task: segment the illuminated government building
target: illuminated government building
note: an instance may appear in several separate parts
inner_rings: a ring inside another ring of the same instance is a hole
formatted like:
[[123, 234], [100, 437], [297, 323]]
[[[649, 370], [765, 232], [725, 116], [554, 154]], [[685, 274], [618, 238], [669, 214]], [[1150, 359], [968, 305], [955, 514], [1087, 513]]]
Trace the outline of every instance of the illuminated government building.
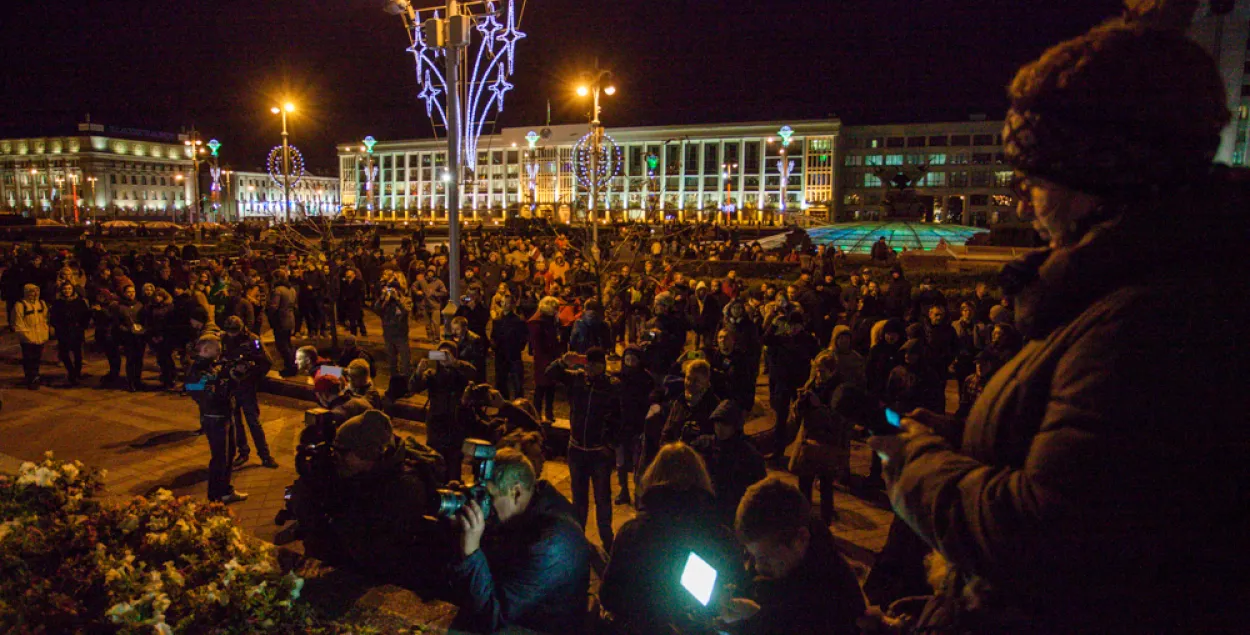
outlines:
[[185, 208], [192, 195], [192, 184], [184, 177], [192, 171], [191, 147], [186, 145], [187, 136], [107, 126], [87, 122], [78, 125], [77, 134], [6, 139], [0, 139], [0, 205], [5, 211], [34, 213], [72, 221], [75, 214], [92, 209], [133, 214], [170, 214]]
[[[837, 119], [682, 126], [607, 128], [605, 142], [614, 161], [612, 177], [600, 190], [596, 208], [616, 221], [669, 218], [739, 223], [870, 219], [885, 216], [888, 187], [901, 173], [914, 180], [909, 184], [926, 217], [983, 225], [1007, 218], [1011, 211], [1009, 192], [1010, 168], [1002, 164], [1001, 123], [981, 117], [962, 122], [846, 127]], [[579, 143], [585, 144], [588, 126], [580, 124], [545, 127], [507, 128], [479, 140], [476, 165], [467, 166], [462, 195], [463, 218], [477, 220], [536, 215], [565, 221], [583, 218], [590, 199], [584, 157], [579, 161]], [[446, 141], [441, 139], [344, 144], [339, 145], [341, 203], [358, 217], [382, 220], [444, 220], [447, 194]]]

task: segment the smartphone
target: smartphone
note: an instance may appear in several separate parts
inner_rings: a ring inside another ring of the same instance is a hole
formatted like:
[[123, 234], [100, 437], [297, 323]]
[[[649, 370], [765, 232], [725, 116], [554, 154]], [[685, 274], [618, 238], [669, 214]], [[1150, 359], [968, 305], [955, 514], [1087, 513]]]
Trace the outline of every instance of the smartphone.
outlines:
[[901, 417], [899, 413], [888, 407], [884, 409], [885, 419], [887, 423], [898, 430], [902, 430], [901, 421]]
[[447, 361], [448, 357], [446, 351], [438, 350], [431, 350], [428, 354], [428, 359], [434, 361]]
[[343, 370], [342, 367], [324, 365], [319, 368], [318, 374], [334, 376], [341, 378], [343, 374]]
[[718, 572], [713, 567], [694, 552], [690, 552], [680, 579], [681, 584], [702, 606], [707, 606], [711, 600], [718, 576]]

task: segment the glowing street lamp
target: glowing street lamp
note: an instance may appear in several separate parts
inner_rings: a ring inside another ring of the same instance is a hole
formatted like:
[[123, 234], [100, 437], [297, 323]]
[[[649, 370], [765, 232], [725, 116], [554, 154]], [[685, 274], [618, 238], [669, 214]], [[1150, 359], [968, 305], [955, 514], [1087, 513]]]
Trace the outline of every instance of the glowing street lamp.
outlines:
[[589, 177], [590, 201], [588, 207], [588, 214], [593, 226], [592, 250], [598, 250], [598, 225], [593, 222], [597, 220], [597, 201], [600, 176], [599, 171], [599, 164], [602, 145], [603, 130], [600, 120], [601, 113], [600, 100], [601, 92], [610, 96], [615, 94], [616, 90], [612, 80], [612, 71], [595, 68], [587, 83], [578, 86], [576, 90], [578, 96], [585, 97], [593, 93], [592, 119], [590, 123], [591, 149], [590, 156]]
[[295, 112], [295, 105], [287, 100], [281, 107], [275, 106], [271, 108], [272, 114], [281, 114], [282, 130], [282, 169], [284, 196], [284, 218], [285, 222], [290, 222], [290, 189], [291, 157], [288, 137], [287, 114]]

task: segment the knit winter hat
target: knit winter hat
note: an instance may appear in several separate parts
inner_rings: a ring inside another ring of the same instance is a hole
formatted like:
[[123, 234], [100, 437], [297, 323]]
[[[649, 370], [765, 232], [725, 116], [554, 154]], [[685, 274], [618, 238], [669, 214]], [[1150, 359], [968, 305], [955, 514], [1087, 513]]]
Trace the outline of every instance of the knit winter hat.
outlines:
[[390, 418], [379, 410], [369, 410], [348, 420], [339, 427], [335, 435], [334, 446], [340, 450], [350, 452], [363, 459], [374, 460], [380, 459], [394, 443], [393, 429]]
[[1214, 59], [1184, 34], [1198, 8], [1198, 0], [1127, 0], [1124, 15], [1096, 27], [1085, 34], [1055, 46], [1019, 71], [1007, 90], [1012, 103], [1004, 129], [1005, 152], [1010, 163], [1025, 174], [1040, 177], [1083, 192], [1119, 200], [1150, 198], [1170, 184], [1180, 185], [1208, 167], [1218, 147], [1220, 131], [1230, 118], [1224, 88]]

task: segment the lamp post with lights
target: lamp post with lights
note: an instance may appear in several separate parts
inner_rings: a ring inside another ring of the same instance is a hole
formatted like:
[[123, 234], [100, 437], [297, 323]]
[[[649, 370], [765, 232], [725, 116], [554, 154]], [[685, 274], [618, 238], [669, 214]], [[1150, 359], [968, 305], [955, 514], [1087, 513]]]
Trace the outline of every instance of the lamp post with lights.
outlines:
[[603, 129], [600, 121], [601, 113], [600, 99], [601, 93], [611, 96], [617, 91], [612, 81], [612, 73], [608, 70], [598, 69], [596, 63], [596, 68], [586, 82], [576, 88], [577, 96], [584, 97], [593, 94], [593, 105], [590, 124], [591, 144], [589, 175], [590, 200], [588, 207], [588, 216], [592, 225], [592, 235], [593, 249], [598, 250], [598, 229], [597, 206], [600, 155], [602, 150]]
[[96, 197], [96, 187], [97, 177], [93, 176], [88, 176], [85, 180], [89, 186], [90, 194], [90, 201], [89, 208], [91, 215], [91, 224], [95, 227], [97, 218], [96, 213], [97, 204]]
[[362, 184], [362, 197], [365, 202], [367, 213], [367, 218], [372, 221], [373, 215], [373, 186], [376, 179], [376, 173], [372, 162], [374, 147], [376, 141], [371, 135], [364, 138], [360, 147], [361, 151], [365, 156], [366, 163], [364, 175], [364, 180]]
[[[726, 214], [738, 212], [740, 221], [740, 213], [734, 204], [732, 199], [733, 185], [733, 180], [740, 164], [733, 162], [722, 164], [722, 177], [724, 181], [726, 189], [725, 203], [723, 209]], [[728, 224], [728, 216], [726, 216], [726, 224]]]
[[204, 152], [203, 142], [198, 131], [192, 129], [184, 143], [189, 149], [193, 166], [192, 177], [192, 200], [187, 209], [187, 222], [192, 223], [198, 221], [200, 196], [198, 175], [201, 156]]
[[288, 137], [287, 114], [295, 112], [295, 105], [288, 101], [279, 106], [271, 107], [272, 114], [281, 114], [282, 130], [282, 164], [284, 199], [284, 213], [283, 217], [285, 222], [290, 222], [290, 182], [291, 166], [290, 149]]

